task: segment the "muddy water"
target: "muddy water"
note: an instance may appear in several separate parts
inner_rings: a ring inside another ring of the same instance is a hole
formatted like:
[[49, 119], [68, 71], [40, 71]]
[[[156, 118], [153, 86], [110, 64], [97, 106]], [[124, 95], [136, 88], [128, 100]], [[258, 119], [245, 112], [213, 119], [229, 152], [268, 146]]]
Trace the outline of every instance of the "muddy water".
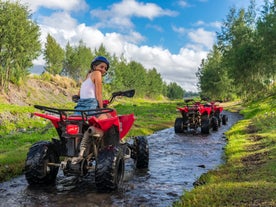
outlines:
[[0, 183], [0, 206], [3, 207], [9, 206], [10, 207], [26, 206], [31, 207], [43, 206], [48, 207], [91, 207], [95, 206], [114, 207], [132, 207], [141, 206], [145, 207], [149, 206], [160, 207], [170, 206], [182, 195], [183, 191], [193, 189], [193, 184], [199, 176], [222, 163], [223, 148], [225, 145], [225, 138], [223, 134], [226, 131], [235, 123], [242, 118], [240, 115], [226, 112], [229, 118], [228, 125], [220, 127], [219, 131], [213, 132], [209, 135], [205, 136], [198, 134], [175, 134], [173, 128], [166, 129], [158, 132], [148, 137], [150, 152], [150, 158], [149, 169], [145, 171], [135, 171], [131, 160], [126, 162], [126, 169], [123, 186], [115, 192], [106, 194], [96, 192], [92, 175], [86, 177], [80, 180], [73, 177], [65, 177], [59, 172], [56, 186], [30, 188], [28, 185], [24, 176], [20, 176], [8, 182]]

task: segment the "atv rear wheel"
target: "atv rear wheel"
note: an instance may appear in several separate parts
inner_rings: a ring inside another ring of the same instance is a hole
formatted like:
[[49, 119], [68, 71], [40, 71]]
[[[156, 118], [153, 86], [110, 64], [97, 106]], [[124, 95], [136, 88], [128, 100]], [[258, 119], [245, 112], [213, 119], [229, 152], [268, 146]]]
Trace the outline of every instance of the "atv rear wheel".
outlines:
[[103, 142], [104, 146], [110, 146], [110, 145], [114, 146], [118, 146], [120, 141], [119, 132], [118, 127], [117, 127], [113, 125], [113, 126], [108, 129], [105, 133], [104, 137], [103, 138]]
[[218, 120], [218, 127], [220, 127], [221, 126], [222, 118], [219, 111], [216, 111], [215, 114], [215, 116]]
[[222, 124], [225, 125], [227, 124], [228, 120], [228, 116], [226, 115], [222, 115]]
[[206, 117], [207, 118], [203, 118], [201, 122], [201, 133], [204, 134], [209, 134], [210, 133], [209, 128], [210, 130], [210, 123], [208, 118]]
[[176, 133], [183, 133], [184, 129], [183, 124], [183, 118], [176, 118], [174, 126], [175, 132]]
[[25, 175], [26, 179], [30, 185], [43, 184], [51, 184], [55, 182], [59, 167], [51, 165], [48, 165], [48, 163], [54, 163], [58, 164], [60, 162], [59, 157], [54, 148], [54, 145], [50, 142], [45, 141], [41, 141], [32, 145], [28, 152], [27, 157], [25, 163]]
[[218, 131], [219, 123], [217, 117], [213, 116], [211, 120], [211, 123], [213, 131]]
[[148, 168], [149, 160], [149, 151], [148, 142], [145, 136], [139, 136], [134, 138], [133, 149], [132, 157], [134, 160], [135, 165], [137, 169], [141, 169]]
[[222, 119], [220, 115], [218, 118], [217, 116], [218, 120], [218, 127], [221, 127]]
[[99, 153], [96, 161], [95, 180], [97, 190], [101, 192], [107, 192], [115, 190], [121, 185], [123, 180], [124, 174], [125, 165], [123, 152], [121, 148], [119, 147], [107, 147], [102, 150]]

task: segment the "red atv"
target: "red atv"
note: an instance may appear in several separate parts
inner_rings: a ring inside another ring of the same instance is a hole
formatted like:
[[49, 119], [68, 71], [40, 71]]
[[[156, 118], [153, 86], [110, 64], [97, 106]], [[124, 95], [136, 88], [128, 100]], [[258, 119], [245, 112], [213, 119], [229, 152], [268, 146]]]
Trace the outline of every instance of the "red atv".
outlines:
[[[50, 120], [56, 129], [59, 138], [53, 138], [52, 141], [40, 141], [32, 145], [28, 152], [25, 164], [25, 175], [26, 179], [30, 185], [50, 184], [55, 182], [58, 171], [61, 169], [65, 176], [84, 176], [91, 172], [95, 174], [95, 182], [97, 190], [102, 191], [109, 191], [117, 189], [123, 181], [126, 158], [132, 158], [137, 169], [148, 168], [149, 158], [149, 149], [146, 137], [142, 136], [134, 137], [132, 144], [121, 142], [134, 123], [134, 114], [120, 115], [113, 109], [109, 108], [90, 110], [76, 110], [52, 108], [43, 106], [35, 105], [35, 108], [45, 111], [45, 113], [34, 113], [34, 115]], [[106, 106], [111, 104], [116, 96], [134, 97], [135, 90], [129, 90], [127, 91], [117, 92], [113, 93], [111, 99], [103, 101]], [[107, 119], [99, 120], [96, 115], [108, 113], [113, 117]], [[77, 112], [81, 115], [73, 114]]]
[[218, 121], [217, 122], [219, 128], [222, 125], [220, 124], [226, 125], [228, 121], [228, 116], [224, 114], [221, 114], [223, 110], [223, 107], [222, 107], [217, 104], [223, 102], [221, 101], [212, 101], [208, 104], [205, 104], [206, 108], [207, 106], [211, 107], [211, 111], [210, 116], [211, 119], [215, 117]]
[[[176, 118], [174, 126], [175, 132], [176, 133], [183, 133], [183, 132], [192, 130], [195, 131], [200, 127], [201, 129], [201, 133], [206, 134], [210, 133], [209, 132], [210, 125], [209, 116], [211, 112], [211, 108], [210, 107], [206, 107], [199, 102], [194, 102], [195, 101], [191, 99], [187, 99], [185, 100], [186, 104], [187, 105], [182, 108], [178, 107], [177, 108], [180, 112], [182, 116], [181, 118]], [[192, 105], [188, 105], [189, 101], [190, 102], [193, 101]]]

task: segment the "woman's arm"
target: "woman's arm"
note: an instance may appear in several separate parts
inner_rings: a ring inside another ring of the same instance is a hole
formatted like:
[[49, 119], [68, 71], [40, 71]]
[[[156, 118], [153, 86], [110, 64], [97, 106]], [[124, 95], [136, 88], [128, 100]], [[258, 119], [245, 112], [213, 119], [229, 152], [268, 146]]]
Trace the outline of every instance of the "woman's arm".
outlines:
[[91, 77], [91, 78], [95, 85], [95, 92], [96, 98], [98, 102], [100, 108], [103, 108], [102, 92], [102, 75], [100, 71], [93, 71], [94, 74]]

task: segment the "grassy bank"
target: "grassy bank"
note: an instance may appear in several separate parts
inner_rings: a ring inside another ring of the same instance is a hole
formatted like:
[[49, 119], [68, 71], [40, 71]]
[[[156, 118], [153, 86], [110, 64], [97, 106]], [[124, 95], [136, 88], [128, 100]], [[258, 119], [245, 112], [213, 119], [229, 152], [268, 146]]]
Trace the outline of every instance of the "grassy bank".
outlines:
[[[0, 137], [0, 183], [22, 173], [27, 152], [31, 145], [36, 142], [42, 140], [49, 140], [54, 137], [58, 136], [50, 121], [38, 117], [32, 116], [33, 111], [39, 111], [31, 106], [19, 106], [13, 105], [13, 106], [2, 104], [0, 110], [0, 114], [3, 116], [7, 116], [6, 123], [1, 124]], [[135, 124], [127, 136], [128, 137], [140, 135], [146, 135], [154, 133], [155, 131], [173, 126], [175, 118], [178, 114], [176, 111], [176, 106], [177, 102], [149, 102], [133, 99], [130, 100], [120, 99], [110, 107], [113, 107], [117, 110], [118, 114], [123, 114], [134, 113], [136, 118]], [[74, 104], [69, 102], [66, 106], [60, 108], [72, 108]]]
[[181, 199], [173, 205], [174, 207], [185, 206], [203, 207], [210, 206], [226, 207], [229, 206], [246, 206], [250, 207], [255, 206], [276, 206], [276, 134], [276, 101], [275, 97], [270, 97], [265, 100], [261, 100], [250, 104], [240, 111], [244, 115], [244, 119], [231, 128], [226, 134], [228, 141], [225, 151], [225, 164], [214, 170], [202, 175], [197, 183], [203, 184], [195, 187], [192, 191], [184, 193]]

